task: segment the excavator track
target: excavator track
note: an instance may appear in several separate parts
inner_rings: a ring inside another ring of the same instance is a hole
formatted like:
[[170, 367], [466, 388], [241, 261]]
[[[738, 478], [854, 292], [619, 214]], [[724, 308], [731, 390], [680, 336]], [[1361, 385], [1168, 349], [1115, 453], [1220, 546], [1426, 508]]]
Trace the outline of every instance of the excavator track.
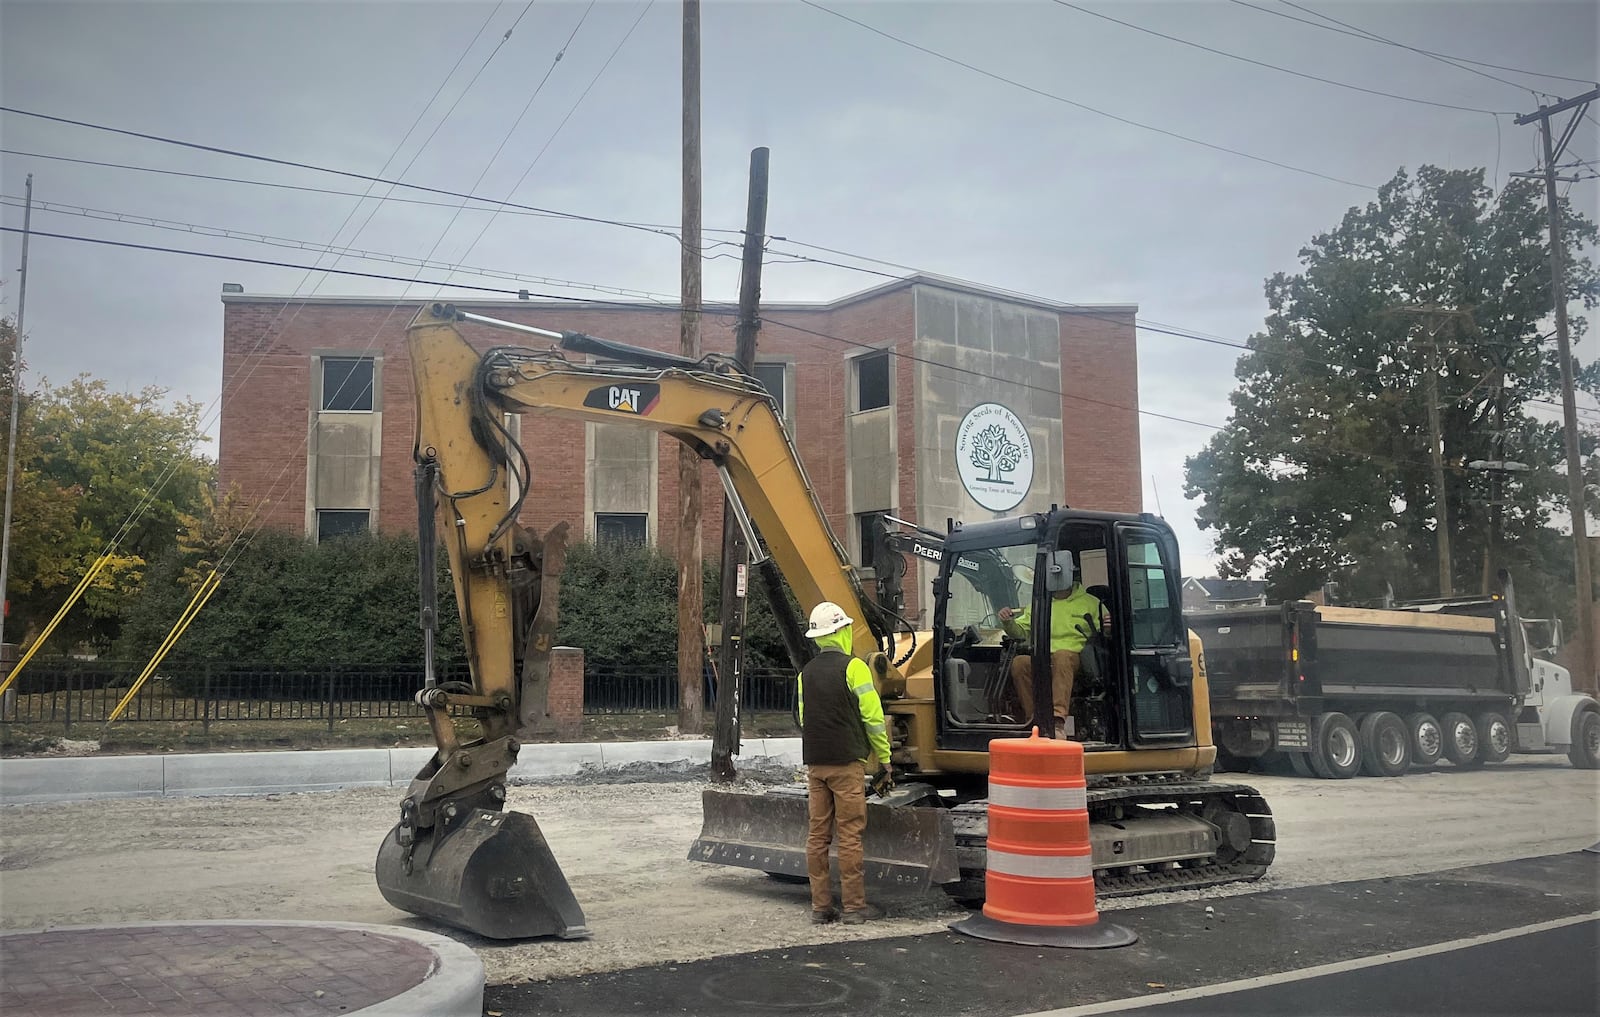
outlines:
[[[1247, 786], [1188, 780], [1146, 780], [1089, 787], [1088, 806], [1093, 831], [1109, 824], [1128, 829], [1137, 825], [1139, 815], [1174, 810], [1196, 816], [1218, 809], [1240, 814], [1248, 822], [1249, 842], [1240, 849], [1225, 845], [1209, 857], [1124, 865], [1111, 864], [1097, 854], [1094, 864], [1097, 896], [1105, 899], [1253, 881], [1263, 877], [1275, 856], [1276, 829], [1269, 805], [1256, 789]], [[987, 839], [987, 801], [977, 799], [951, 808], [961, 880], [944, 888], [958, 899], [975, 900], [982, 899]]]

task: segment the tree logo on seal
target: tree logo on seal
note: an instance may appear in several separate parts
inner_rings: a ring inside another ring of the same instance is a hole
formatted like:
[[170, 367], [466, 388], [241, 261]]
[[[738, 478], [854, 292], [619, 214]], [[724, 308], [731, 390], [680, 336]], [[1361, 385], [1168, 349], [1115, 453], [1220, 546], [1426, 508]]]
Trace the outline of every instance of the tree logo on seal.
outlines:
[[1020, 504], [1031, 486], [1034, 466], [1031, 440], [1020, 418], [1005, 406], [997, 403], [983, 403], [973, 408], [963, 419], [958, 427], [955, 450], [959, 475], [968, 494], [979, 506], [994, 512], [1006, 512]]

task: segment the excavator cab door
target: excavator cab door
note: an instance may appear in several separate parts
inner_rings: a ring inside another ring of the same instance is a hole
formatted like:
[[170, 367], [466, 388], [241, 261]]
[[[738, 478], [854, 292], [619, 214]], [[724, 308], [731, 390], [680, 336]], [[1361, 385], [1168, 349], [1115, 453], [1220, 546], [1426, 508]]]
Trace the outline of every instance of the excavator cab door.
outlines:
[[1129, 664], [1125, 682], [1125, 735], [1130, 748], [1160, 748], [1194, 744], [1193, 669], [1182, 611], [1181, 580], [1177, 570], [1178, 550], [1171, 532], [1145, 523], [1116, 523], [1113, 562], [1116, 581], [1112, 583], [1113, 645], [1120, 648]]

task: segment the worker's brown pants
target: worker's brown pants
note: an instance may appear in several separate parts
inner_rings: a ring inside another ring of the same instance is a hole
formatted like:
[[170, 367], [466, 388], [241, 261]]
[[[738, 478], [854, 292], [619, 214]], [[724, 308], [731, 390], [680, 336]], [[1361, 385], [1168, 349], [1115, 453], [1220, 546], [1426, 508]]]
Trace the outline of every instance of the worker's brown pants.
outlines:
[[813, 911], [827, 911], [833, 906], [830, 884], [830, 846], [837, 826], [842, 908], [846, 911], [860, 910], [865, 906], [863, 834], [866, 823], [865, 770], [861, 762], [839, 765], [810, 765], [808, 771], [810, 829], [807, 844], [807, 858]]
[[[1051, 653], [1053, 711], [1056, 721], [1057, 738], [1064, 738], [1074, 680], [1080, 663], [1080, 652], [1059, 649]], [[1019, 655], [1014, 658], [1011, 670], [1013, 684], [1021, 703], [1025, 720], [1031, 723], [1034, 713], [1034, 689], [1031, 656]]]

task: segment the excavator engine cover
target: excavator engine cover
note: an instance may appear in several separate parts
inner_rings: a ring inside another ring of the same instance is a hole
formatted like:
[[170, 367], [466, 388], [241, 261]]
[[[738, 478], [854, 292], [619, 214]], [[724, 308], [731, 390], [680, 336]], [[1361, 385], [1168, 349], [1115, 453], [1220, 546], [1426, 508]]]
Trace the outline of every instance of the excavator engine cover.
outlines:
[[[703, 792], [703, 826], [688, 855], [690, 860], [755, 869], [784, 878], [803, 879], [807, 876], [806, 844], [809, 828], [808, 800], [804, 788], [776, 788], [761, 794], [708, 789]], [[864, 879], [868, 886], [920, 892], [960, 878], [953, 823], [948, 810], [935, 805], [915, 805], [933, 791], [925, 785], [911, 784], [899, 786], [885, 798], [869, 797], [864, 838]]]
[[584, 938], [590, 934], [584, 915], [534, 818], [524, 813], [477, 808], [465, 814], [464, 821], [421, 832], [409, 853], [401, 841], [402, 827], [397, 825], [385, 838], [376, 857], [376, 880], [385, 899], [396, 908], [492, 939], [518, 939], [554, 936], [564, 939]]

